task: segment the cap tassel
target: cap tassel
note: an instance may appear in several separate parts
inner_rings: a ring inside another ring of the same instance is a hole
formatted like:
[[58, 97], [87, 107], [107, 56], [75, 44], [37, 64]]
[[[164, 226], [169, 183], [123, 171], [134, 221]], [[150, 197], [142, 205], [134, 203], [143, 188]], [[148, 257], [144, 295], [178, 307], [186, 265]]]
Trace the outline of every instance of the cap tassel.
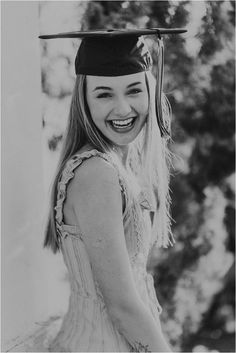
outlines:
[[164, 71], [164, 47], [162, 38], [159, 36], [158, 40], [159, 46], [159, 51], [157, 67], [156, 88], [155, 96], [156, 96], [155, 102], [156, 110], [157, 121], [160, 131], [162, 137], [166, 136], [170, 136], [170, 132], [168, 127], [166, 126], [165, 121], [163, 117], [162, 100], [163, 83]]

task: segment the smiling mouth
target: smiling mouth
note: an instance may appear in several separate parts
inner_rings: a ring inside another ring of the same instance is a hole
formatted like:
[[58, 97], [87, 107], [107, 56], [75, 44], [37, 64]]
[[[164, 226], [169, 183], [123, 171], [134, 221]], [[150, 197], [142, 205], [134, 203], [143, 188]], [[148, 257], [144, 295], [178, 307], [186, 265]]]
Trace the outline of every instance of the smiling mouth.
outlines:
[[113, 128], [120, 130], [121, 130], [131, 127], [133, 125], [136, 118], [137, 117], [131, 117], [133, 118], [129, 118], [124, 120], [113, 120], [109, 121], [109, 122]]

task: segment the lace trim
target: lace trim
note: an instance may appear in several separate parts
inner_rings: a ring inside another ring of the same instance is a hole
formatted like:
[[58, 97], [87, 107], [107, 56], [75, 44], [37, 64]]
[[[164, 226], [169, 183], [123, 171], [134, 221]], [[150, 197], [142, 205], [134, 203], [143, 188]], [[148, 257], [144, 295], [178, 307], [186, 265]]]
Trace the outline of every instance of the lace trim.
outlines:
[[135, 247], [135, 253], [132, 258], [131, 260], [134, 262], [135, 262], [138, 255], [141, 251], [144, 255], [144, 248], [143, 244], [142, 237], [143, 232], [142, 231], [143, 229], [141, 219], [142, 219], [140, 214], [139, 213], [140, 209], [139, 211], [137, 204], [133, 204], [132, 211], [133, 228], [131, 234], [132, 238], [134, 235]]
[[132, 238], [131, 241], [132, 245], [133, 243], [132, 239], [135, 242], [133, 250], [134, 250], [134, 255], [131, 256], [131, 261], [135, 264], [140, 253], [144, 255], [144, 256], [148, 256], [148, 251], [149, 253], [150, 248], [147, 248], [145, 245], [144, 237], [146, 233], [145, 226], [145, 222], [143, 218], [142, 209], [146, 209], [146, 210], [154, 212], [156, 211], [150, 200], [150, 198], [146, 195], [148, 195], [145, 190], [142, 190], [139, 194], [137, 198], [133, 202], [131, 210], [132, 224], [132, 230], [131, 234]]
[[135, 342], [134, 345], [133, 343], [129, 352], [143, 352], [152, 353], [151, 350], [150, 350], [148, 345], [143, 345], [143, 344], [139, 342]]
[[[55, 208], [55, 216], [59, 238], [62, 237], [66, 238], [72, 232], [63, 230], [62, 227], [67, 225], [63, 225], [63, 205], [66, 198], [66, 188], [68, 183], [74, 176], [74, 170], [85, 160], [91, 157], [96, 156], [101, 157], [112, 165], [117, 172], [120, 188], [125, 200], [125, 209], [123, 213], [124, 221], [129, 213], [132, 218], [134, 239], [131, 239], [131, 243], [135, 242], [134, 250], [135, 252], [134, 259], [140, 250], [145, 251], [142, 247], [142, 236], [143, 230], [142, 216], [140, 213], [140, 207], [155, 212], [157, 208], [153, 204], [150, 193], [144, 186], [138, 195], [138, 197], [131, 200], [128, 192], [126, 183], [117, 166], [109, 155], [100, 152], [94, 149], [80, 154], [76, 154], [70, 159], [68, 161], [62, 173], [58, 186], [57, 200]], [[173, 245], [173, 239], [156, 239], [151, 246], [162, 246], [166, 247], [170, 244]], [[81, 239], [82, 234], [78, 234]]]

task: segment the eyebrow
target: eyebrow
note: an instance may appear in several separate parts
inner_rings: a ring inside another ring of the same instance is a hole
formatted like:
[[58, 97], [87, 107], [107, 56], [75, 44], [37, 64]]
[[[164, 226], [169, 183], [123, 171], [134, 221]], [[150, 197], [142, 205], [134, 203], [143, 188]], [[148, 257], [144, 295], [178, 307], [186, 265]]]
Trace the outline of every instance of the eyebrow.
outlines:
[[109, 90], [113, 90], [109, 87], [103, 86], [98, 86], [92, 91], [95, 91], [100, 89]]
[[128, 88], [132, 87], [138, 84], [141, 84], [141, 82], [135, 82], [130, 84], [126, 87]]
[[[93, 91], [99, 90], [101, 89], [106, 90], [110, 90], [111, 92], [112, 88], [111, 87], [103, 86], [97, 86]], [[126, 87], [128, 88], [132, 87], [138, 84], [141, 84], [141, 82], [135, 82], [130, 84]]]

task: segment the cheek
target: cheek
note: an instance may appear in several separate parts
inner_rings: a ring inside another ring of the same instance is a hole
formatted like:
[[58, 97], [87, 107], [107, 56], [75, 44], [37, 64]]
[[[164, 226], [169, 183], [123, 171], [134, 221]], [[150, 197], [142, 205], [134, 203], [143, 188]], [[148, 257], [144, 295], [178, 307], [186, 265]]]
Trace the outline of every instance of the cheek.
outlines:
[[144, 115], [146, 115], [148, 113], [149, 107], [149, 101], [148, 96], [145, 95], [144, 97], [140, 98], [137, 102], [136, 108], [139, 113], [139, 114]]
[[89, 100], [88, 103], [89, 108], [92, 120], [93, 120], [96, 125], [98, 124], [105, 119], [106, 114], [106, 110], [104, 104], [102, 104], [99, 102], [91, 100]]

